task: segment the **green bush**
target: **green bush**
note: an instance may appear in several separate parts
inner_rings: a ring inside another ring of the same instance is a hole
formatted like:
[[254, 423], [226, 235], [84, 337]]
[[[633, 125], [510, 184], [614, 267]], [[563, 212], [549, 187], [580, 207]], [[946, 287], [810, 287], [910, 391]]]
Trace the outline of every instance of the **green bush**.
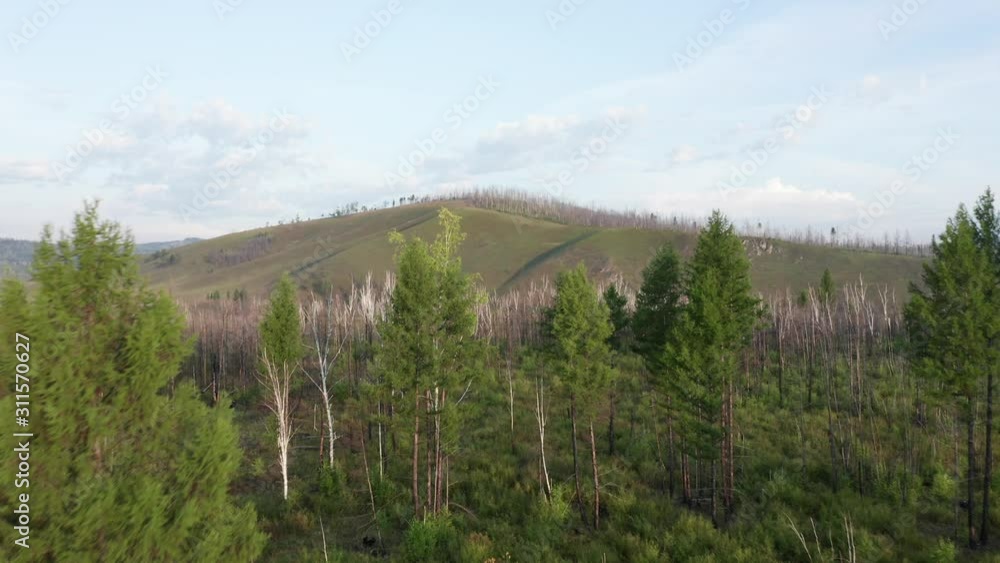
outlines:
[[935, 547], [931, 550], [928, 561], [935, 563], [956, 563], [958, 560], [958, 556], [956, 546], [950, 541], [943, 539], [939, 539]]
[[442, 515], [424, 520], [415, 520], [407, 530], [402, 548], [402, 555], [405, 561], [417, 562], [438, 561], [448, 561], [456, 559], [454, 556], [459, 539], [450, 515]]

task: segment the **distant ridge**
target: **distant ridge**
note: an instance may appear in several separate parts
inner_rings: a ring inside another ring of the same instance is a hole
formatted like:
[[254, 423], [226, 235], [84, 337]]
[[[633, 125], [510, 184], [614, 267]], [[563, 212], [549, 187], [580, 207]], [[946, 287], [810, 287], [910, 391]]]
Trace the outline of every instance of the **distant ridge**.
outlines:
[[[0, 278], [8, 271], [18, 278], [27, 278], [34, 253], [38, 243], [34, 241], [4, 238], [0, 238]], [[198, 242], [204, 239], [191, 237], [181, 240], [136, 244], [136, 254], [145, 255], [152, 254], [158, 251], [171, 249]]]
[[[366, 208], [321, 219], [284, 223], [197, 242], [148, 257], [143, 267], [153, 284], [187, 301], [243, 289], [249, 295], [264, 296], [283, 271], [292, 273], [302, 289], [316, 291], [343, 290], [370, 272], [379, 276], [392, 269], [393, 246], [388, 243], [389, 232], [407, 230], [407, 235], [432, 239], [437, 231], [436, 217], [439, 207], [448, 207], [460, 215], [467, 237], [461, 252], [465, 270], [479, 274], [486, 289], [503, 293], [555, 275], [561, 270], [583, 261], [594, 276], [601, 278], [620, 277], [625, 283], [637, 287], [646, 264], [658, 246], [668, 242], [685, 255], [693, 251], [699, 223], [693, 218], [663, 217], [645, 213], [602, 210], [501, 190], [485, 190], [432, 198], [401, 198], [373, 211]], [[867, 285], [888, 287], [902, 300], [909, 282], [919, 280], [922, 248], [902, 243], [882, 245], [862, 241], [858, 246], [817, 236], [771, 235], [767, 229], [753, 227], [742, 236], [753, 266], [754, 287], [762, 293], [795, 292], [816, 285], [827, 267], [839, 284], [863, 280]]]

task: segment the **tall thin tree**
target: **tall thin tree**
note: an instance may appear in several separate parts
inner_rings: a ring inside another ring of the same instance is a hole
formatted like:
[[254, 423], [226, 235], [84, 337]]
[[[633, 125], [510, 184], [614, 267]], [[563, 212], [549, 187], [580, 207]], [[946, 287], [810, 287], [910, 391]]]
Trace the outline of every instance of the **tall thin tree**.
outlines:
[[289, 461], [291, 442], [295, 432], [291, 398], [291, 390], [295, 373], [300, 369], [304, 350], [299, 306], [295, 286], [287, 274], [282, 276], [272, 294], [269, 306], [260, 324], [261, 346], [261, 372], [260, 379], [266, 390], [266, 405], [275, 416], [278, 459], [282, 475], [283, 498], [287, 500], [289, 493]]
[[932, 243], [932, 260], [923, 267], [922, 286], [910, 284], [911, 299], [906, 308], [906, 319], [911, 341], [915, 370], [947, 398], [958, 397], [962, 404], [955, 405], [965, 416], [967, 436], [967, 480], [966, 495], [968, 538], [970, 548], [976, 546], [975, 509], [975, 421], [977, 397], [984, 377], [996, 367], [991, 348], [996, 337], [996, 318], [1000, 313], [997, 301], [995, 270], [985, 251], [977, 244], [976, 225], [963, 205], [948, 222], [944, 233]]

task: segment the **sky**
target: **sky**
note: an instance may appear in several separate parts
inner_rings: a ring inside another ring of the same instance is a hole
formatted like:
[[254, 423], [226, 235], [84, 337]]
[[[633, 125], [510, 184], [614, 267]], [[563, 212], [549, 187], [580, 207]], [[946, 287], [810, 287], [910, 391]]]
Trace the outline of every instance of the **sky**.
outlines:
[[45, 223], [65, 228], [87, 200], [100, 199], [102, 214], [129, 227], [139, 242], [209, 237], [293, 219], [319, 218], [350, 202], [372, 205], [403, 196], [443, 194], [470, 187], [500, 185], [589, 205], [699, 217], [719, 208], [737, 223], [762, 223], [787, 231], [814, 229], [881, 238], [884, 233], [907, 232], [917, 241], [929, 240], [962, 203], [969, 205], [989, 186], [998, 187], [1000, 61], [999, 4], [994, 0], [864, 0], [819, 1], [507, 0], [498, 3], [445, 0], [310, 1], [222, 0], [135, 2], [116, 0], [6, 0], [0, 7], [0, 237], [37, 239]]

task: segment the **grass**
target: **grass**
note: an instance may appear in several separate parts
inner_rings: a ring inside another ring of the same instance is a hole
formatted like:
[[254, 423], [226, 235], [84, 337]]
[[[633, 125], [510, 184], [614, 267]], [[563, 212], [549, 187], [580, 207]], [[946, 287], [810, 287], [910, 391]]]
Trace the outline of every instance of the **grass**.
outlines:
[[[444, 203], [419, 204], [252, 230], [203, 241], [173, 251], [176, 263], [146, 262], [143, 269], [155, 286], [166, 289], [179, 298], [199, 299], [218, 289], [221, 293], [243, 287], [250, 295], [265, 295], [283, 271], [293, 272], [303, 287], [311, 288], [322, 282], [340, 290], [349, 287], [352, 280], [371, 272], [378, 276], [392, 268], [393, 249], [387, 234], [394, 230], [429, 239], [437, 232], [436, 213], [441, 204], [461, 214], [467, 237], [461, 253], [466, 270], [480, 273], [484, 285], [491, 290], [504, 291], [522, 287], [544, 276], [554, 277], [557, 272], [584, 261], [593, 276], [604, 277], [620, 273], [626, 282], [636, 287], [641, 279], [641, 271], [658, 246], [670, 242], [684, 255], [690, 255], [697, 237], [687, 232], [634, 229], [599, 229], [528, 218], [472, 207], [458, 200]], [[909, 282], [918, 279], [922, 261], [918, 258], [773, 241], [771, 252], [750, 251], [755, 288], [763, 293], [798, 291], [818, 282], [825, 268], [829, 268], [838, 284], [863, 278], [866, 283], [889, 286], [902, 299]], [[232, 266], [213, 266], [205, 258], [221, 250], [236, 251], [252, 237], [262, 233], [272, 236], [271, 248], [264, 256]]]

